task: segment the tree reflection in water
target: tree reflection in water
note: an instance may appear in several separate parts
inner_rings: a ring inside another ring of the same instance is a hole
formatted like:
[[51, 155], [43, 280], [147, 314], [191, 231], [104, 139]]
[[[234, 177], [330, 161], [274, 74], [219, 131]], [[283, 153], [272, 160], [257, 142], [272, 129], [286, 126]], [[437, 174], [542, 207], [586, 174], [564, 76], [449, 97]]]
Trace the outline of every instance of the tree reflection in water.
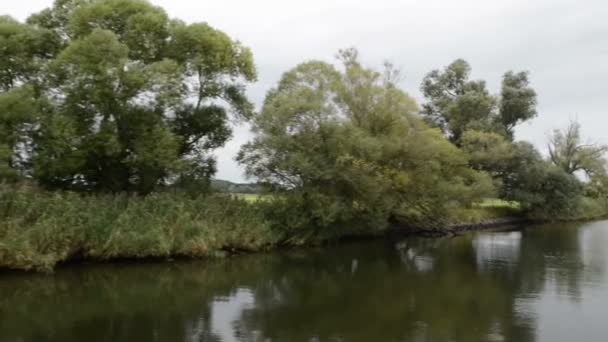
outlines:
[[[0, 276], [0, 341], [273, 341], [538, 341], [554, 335], [568, 317], [558, 316], [553, 307], [571, 314], [570, 308], [592, 301], [608, 302], [605, 272], [607, 259], [604, 246], [608, 243], [608, 223], [597, 223], [590, 225], [542, 226], [510, 231], [479, 233], [440, 239], [409, 238], [396, 242], [381, 241], [345, 244], [323, 248], [245, 256], [202, 262], [177, 262], [170, 264], [126, 264], [67, 267], [51, 275], [4, 274]], [[601, 324], [587, 327], [591, 337]]]

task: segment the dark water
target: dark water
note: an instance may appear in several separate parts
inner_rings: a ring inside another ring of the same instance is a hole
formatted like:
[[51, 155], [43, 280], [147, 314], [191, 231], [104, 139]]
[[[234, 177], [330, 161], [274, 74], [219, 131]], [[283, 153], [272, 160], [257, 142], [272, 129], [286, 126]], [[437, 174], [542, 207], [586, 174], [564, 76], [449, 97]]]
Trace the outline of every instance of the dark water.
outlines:
[[510, 231], [474, 233], [454, 238], [432, 239], [410, 238], [395, 242], [379, 241], [345, 244], [328, 248], [246, 256], [208, 262], [177, 262], [169, 264], [75, 266], [59, 270], [53, 275], [0, 274], [0, 341], [126, 341], [367, 341], [608, 341], [608, 221], [589, 224], [533, 227]]

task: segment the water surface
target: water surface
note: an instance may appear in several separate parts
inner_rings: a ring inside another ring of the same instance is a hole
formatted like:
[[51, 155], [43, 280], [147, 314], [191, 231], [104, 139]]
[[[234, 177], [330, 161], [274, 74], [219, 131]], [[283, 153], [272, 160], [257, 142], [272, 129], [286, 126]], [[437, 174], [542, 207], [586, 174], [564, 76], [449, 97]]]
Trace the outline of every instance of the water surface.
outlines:
[[457, 237], [436, 239], [408, 238], [398, 241], [377, 241], [350, 243], [320, 248], [234, 257], [223, 260], [153, 264], [86, 265], [65, 267], [51, 275], [0, 273], [0, 342], [59, 341], [65, 342], [98, 341], [128, 342], [149, 341], [262, 341], [269, 342], [298, 341], [564, 341], [608, 341], [608, 221], [588, 224], [551, 225], [502, 231], [472, 233]]

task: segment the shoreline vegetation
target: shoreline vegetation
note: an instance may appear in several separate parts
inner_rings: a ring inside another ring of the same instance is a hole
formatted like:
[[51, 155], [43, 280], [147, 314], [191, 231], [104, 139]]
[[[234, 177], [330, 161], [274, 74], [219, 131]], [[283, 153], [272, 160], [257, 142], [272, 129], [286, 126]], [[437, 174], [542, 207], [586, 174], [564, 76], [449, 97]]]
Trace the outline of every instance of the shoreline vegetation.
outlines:
[[[528, 223], [546, 222], [551, 220], [526, 217], [514, 204], [495, 200], [475, 206], [450, 218], [424, 226], [411, 226], [387, 225], [381, 231], [375, 227], [359, 228], [337, 234], [291, 235], [269, 219], [281, 204], [264, 196], [218, 193], [195, 197], [173, 193], [161, 193], [140, 197], [125, 195], [86, 195], [70, 192], [44, 192], [29, 185], [0, 190], [0, 269], [48, 272], [60, 264], [76, 262], [105, 262], [125, 260], [153, 260], [164, 261], [179, 258], [216, 258], [238, 253], [260, 252], [274, 249], [323, 244], [333, 241], [356, 238], [375, 238], [412, 235], [431, 237], [453, 236], [465, 232]], [[578, 217], [571, 220], [588, 220], [602, 218], [604, 214], [594, 217]]]
[[[450, 234], [470, 226], [504, 220], [509, 217], [554, 221], [604, 217], [608, 212], [608, 170], [605, 157], [608, 146], [584, 139], [576, 120], [549, 135], [546, 154], [531, 143], [515, 139], [517, 126], [538, 116], [536, 94], [527, 71], [505, 71], [497, 91], [490, 90], [484, 80], [472, 78], [472, 67], [462, 58], [428, 73], [420, 84], [423, 100], [420, 104], [402, 88], [402, 73], [388, 62], [379, 68], [364, 66], [355, 47], [339, 50], [334, 63], [310, 59], [286, 71], [267, 94], [259, 109], [247, 98], [247, 86], [258, 79], [252, 51], [240, 42], [204, 22], [185, 23], [145, 0], [55, 0], [54, 4], [22, 21], [0, 15], [0, 268], [47, 271], [66, 261], [220, 256], [235, 251], [258, 251], [284, 246], [300, 246], [358, 236], [381, 236], [399, 226], [402, 231], [423, 231], [430, 235]], [[239, 151], [236, 159], [255, 184], [233, 184], [213, 178], [218, 169], [214, 151], [231, 139], [233, 124], [248, 123], [254, 135]], [[235, 191], [250, 192], [246, 195], [230, 194]]]

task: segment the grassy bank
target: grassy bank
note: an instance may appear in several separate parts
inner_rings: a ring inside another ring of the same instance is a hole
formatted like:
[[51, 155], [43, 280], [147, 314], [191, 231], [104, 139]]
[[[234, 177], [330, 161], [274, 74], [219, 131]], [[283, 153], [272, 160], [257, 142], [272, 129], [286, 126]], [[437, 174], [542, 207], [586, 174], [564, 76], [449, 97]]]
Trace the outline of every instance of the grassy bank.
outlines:
[[[256, 251], [284, 244], [296, 244], [288, 229], [279, 226], [267, 213], [276, 211], [270, 197], [240, 196], [217, 194], [201, 196], [195, 198], [173, 193], [161, 193], [143, 197], [136, 197], [124, 195], [85, 195], [67, 192], [47, 192], [27, 187], [16, 189], [3, 188], [0, 192], [0, 268], [43, 271], [52, 270], [58, 263], [75, 260], [102, 261], [106, 260], [132, 258], [213, 257], [235, 250]], [[467, 210], [453, 213], [455, 220], [473, 222], [505, 215], [508, 210], [499, 206], [481, 205]], [[317, 242], [328, 237], [318, 238], [311, 235], [309, 239], [297, 239], [297, 244]], [[342, 231], [332, 238], [352, 233]], [[374, 227], [369, 227], [369, 232], [378, 233]], [[359, 229], [358, 234], [367, 234]]]
[[[306, 244], [355, 235], [377, 235], [383, 232], [376, 227], [361, 227], [355, 230], [336, 230], [329, 234], [317, 229], [309, 229], [304, 238], [301, 231], [292, 230], [276, 217], [290, 212], [271, 196], [250, 196], [215, 194], [194, 197], [173, 193], [159, 193], [144, 197], [121, 195], [85, 195], [67, 192], [47, 192], [28, 187], [14, 188], [0, 188], [0, 268], [24, 270], [50, 271], [59, 263], [78, 260], [99, 261], [118, 259], [139, 259], [184, 257], [197, 258], [220, 256], [233, 251], [257, 251], [287, 244]], [[446, 214], [449, 220], [435, 228], [461, 224], [481, 224], [492, 220], [520, 215], [521, 211], [517, 203], [492, 200], [488, 200], [468, 208], [456, 209]], [[575, 219], [597, 217], [605, 213], [605, 207], [594, 201], [589, 201], [585, 203], [585, 214]]]
[[98, 195], [85, 196], [72, 193], [51, 193], [21, 189], [16, 191], [1, 191], [0, 196], [0, 268], [31, 270], [50, 270], [58, 263], [73, 259], [102, 260], [126, 258], [206, 257], [220, 254], [227, 250], [258, 250], [273, 244], [275, 240], [268, 224], [261, 216], [255, 204], [226, 196], [215, 195], [193, 198], [175, 194], [158, 194], [145, 197]]

